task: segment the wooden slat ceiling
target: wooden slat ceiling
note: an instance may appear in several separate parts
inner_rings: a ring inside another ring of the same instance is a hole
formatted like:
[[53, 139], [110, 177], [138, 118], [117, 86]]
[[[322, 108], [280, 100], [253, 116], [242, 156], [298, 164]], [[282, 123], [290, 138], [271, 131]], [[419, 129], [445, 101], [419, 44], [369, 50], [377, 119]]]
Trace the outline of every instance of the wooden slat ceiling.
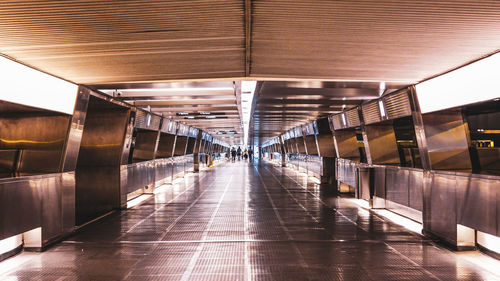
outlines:
[[[374, 87], [364, 87], [362, 83], [383, 82], [404, 85], [420, 81], [500, 50], [500, 1], [496, 0], [382, 0], [378, 1], [284, 0], [223, 0], [173, 1], [135, 0], [94, 1], [0, 0], [0, 53], [47, 72], [74, 82], [100, 88], [118, 89], [155, 87], [161, 82], [225, 79], [231, 81], [246, 79], [279, 81], [284, 80], [309, 79], [320, 81], [338, 81], [359, 82], [348, 87], [337, 85], [310, 86], [306, 94], [296, 85], [269, 84], [273, 90], [264, 89], [256, 108], [253, 128], [261, 131], [263, 136], [272, 135], [291, 126], [339, 110], [338, 98], [356, 96], [355, 102], [363, 99]], [[149, 105], [148, 93], [138, 93], [135, 102], [166, 114], [187, 110], [214, 110], [232, 116], [238, 112], [230, 101], [221, 93], [202, 94], [194, 92], [168, 104], [153, 99]], [[282, 99], [295, 99], [295, 102], [283, 103]], [[199, 102], [187, 101], [187, 97]], [[351, 101], [342, 104], [352, 105]]]
[[151, 0], [105, 1], [90, 1], [6, 0], [0, 2], [0, 52], [47, 72], [78, 83], [88, 84], [189, 79], [229, 78], [249, 76], [259, 78], [310, 78], [328, 80], [416, 82], [496, 51], [500, 48], [500, 2], [496, 0], [465, 1], [461, 0], [416, 1], [412, 0], [358, 1], [242, 0], [156, 1]]

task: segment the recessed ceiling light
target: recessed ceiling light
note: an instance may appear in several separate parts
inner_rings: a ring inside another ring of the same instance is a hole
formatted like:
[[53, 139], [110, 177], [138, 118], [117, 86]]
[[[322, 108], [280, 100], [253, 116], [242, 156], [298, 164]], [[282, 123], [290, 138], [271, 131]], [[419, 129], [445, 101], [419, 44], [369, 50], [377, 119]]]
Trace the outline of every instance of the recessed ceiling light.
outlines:
[[180, 116], [185, 116], [190, 114], [187, 112], [178, 112], [177, 115]]

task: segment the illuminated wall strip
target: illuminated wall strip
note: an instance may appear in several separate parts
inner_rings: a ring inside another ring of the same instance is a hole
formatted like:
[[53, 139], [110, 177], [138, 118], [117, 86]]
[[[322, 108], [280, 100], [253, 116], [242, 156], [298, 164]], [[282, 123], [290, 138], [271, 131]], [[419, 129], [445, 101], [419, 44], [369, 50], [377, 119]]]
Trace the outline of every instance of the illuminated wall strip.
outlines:
[[0, 57], [0, 100], [2, 100], [33, 107], [46, 109], [69, 114], [73, 114], [76, 98], [78, 86], [74, 84], [36, 70], [8, 59], [4, 57]]
[[422, 114], [435, 111], [464, 105], [488, 100], [500, 97], [500, 87], [497, 82], [500, 81], [500, 53], [498, 53], [458, 69], [416, 85], [416, 90]]
[[22, 234], [14, 236], [1, 240], [0, 241], [0, 255], [3, 254], [4, 254], [13, 250], [20, 246], [23, 243], [22, 238]]

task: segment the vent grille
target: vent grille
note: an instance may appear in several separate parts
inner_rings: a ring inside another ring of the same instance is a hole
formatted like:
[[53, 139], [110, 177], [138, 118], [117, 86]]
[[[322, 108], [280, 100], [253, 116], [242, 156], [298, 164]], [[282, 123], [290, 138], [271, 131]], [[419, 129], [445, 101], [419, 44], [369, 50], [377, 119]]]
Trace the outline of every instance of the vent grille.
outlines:
[[135, 127], [137, 128], [154, 130], [158, 130], [160, 126], [160, 123], [161, 117], [154, 115], [144, 111], [139, 110], [136, 112]]
[[399, 118], [411, 115], [411, 109], [408, 92], [407, 91], [403, 91], [384, 97], [384, 103], [386, 112], [389, 119]]
[[345, 113], [347, 121], [348, 128], [360, 126], [361, 122], [360, 121], [358, 110], [358, 108], [354, 108], [354, 109], [349, 110]]
[[380, 122], [381, 120], [380, 107], [379, 109], [378, 101], [374, 101], [376, 102], [372, 102], [362, 105], [362, 111], [363, 117], [365, 124], [370, 124]]

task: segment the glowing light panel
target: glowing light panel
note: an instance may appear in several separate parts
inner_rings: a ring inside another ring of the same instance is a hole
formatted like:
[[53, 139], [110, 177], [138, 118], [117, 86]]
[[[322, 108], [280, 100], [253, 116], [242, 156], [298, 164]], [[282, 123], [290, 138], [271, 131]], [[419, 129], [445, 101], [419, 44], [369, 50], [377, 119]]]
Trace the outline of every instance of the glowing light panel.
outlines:
[[38, 108], [41, 108], [69, 114], [73, 114], [77, 93], [78, 86], [74, 84], [44, 73], [3, 57], [0, 57], [0, 99], [6, 101]]
[[500, 97], [500, 87], [497, 85], [500, 80], [500, 53], [491, 56], [445, 74], [416, 85], [416, 91], [422, 113], [426, 113], [459, 106], [483, 101]]

